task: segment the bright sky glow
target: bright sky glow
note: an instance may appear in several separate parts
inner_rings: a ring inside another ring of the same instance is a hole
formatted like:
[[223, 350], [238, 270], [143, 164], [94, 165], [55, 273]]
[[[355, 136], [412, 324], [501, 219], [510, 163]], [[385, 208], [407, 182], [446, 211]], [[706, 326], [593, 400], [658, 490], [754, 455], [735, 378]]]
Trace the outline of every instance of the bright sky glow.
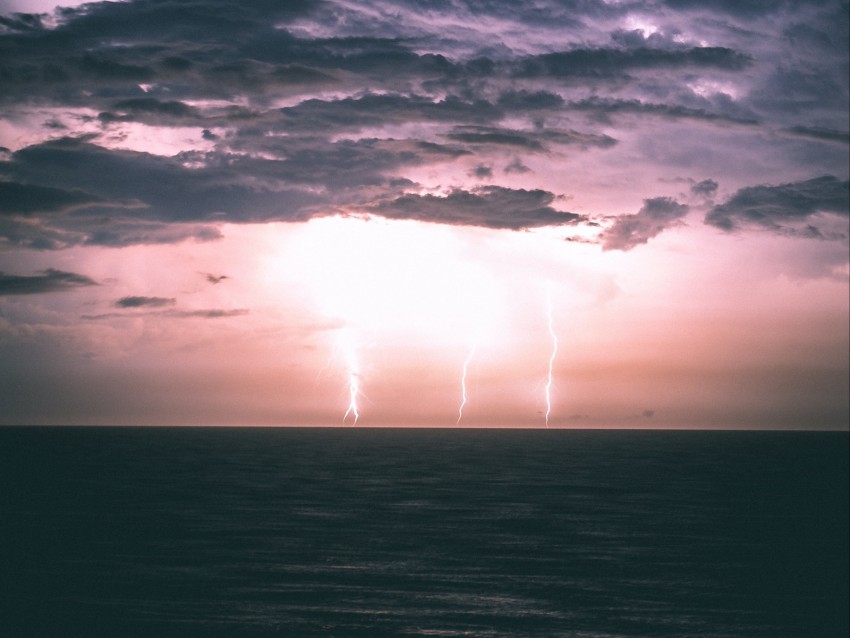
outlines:
[[318, 309], [329, 319], [337, 319], [368, 333], [380, 334], [382, 339], [416, 340], [453, 347], [474, 337], [483, 343], [490, 343], [504, 328], [505, 300], [495, 277], [475, 255], [475, 247], [464, 243], [463, 237], [442, 226], [423, 227], [415, 222], [392, 222], [341, 217], [329, 217], [311, 221], [291, 240], [291, 250], [282, 252], [278, 263], [269, 266], [284, 270], [308, 289]]

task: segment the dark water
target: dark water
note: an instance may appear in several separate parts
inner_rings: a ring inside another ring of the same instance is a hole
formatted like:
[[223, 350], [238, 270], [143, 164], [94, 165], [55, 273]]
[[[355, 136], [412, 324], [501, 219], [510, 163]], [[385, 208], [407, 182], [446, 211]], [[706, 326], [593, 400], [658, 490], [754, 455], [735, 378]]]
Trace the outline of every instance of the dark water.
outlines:
[[463, 636], [484, 637], [557, 636], [583, 638], [656, 636], [697, 637], [799, 637], [848, 635], [848, 437], [847, 433], [295, 429], [0, 428], [0, 636]]

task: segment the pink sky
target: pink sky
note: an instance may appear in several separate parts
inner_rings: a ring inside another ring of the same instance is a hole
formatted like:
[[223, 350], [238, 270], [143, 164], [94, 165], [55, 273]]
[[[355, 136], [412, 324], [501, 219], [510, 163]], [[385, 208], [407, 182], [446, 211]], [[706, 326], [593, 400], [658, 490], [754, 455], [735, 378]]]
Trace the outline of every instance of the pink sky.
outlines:
[[[269, 15], [209, 0], [209, 12], [181, 23], [154, 3], [141, 0], [114, 5], [97, 2], [49, 19], [12, 15], [21, 8], [6, 1], [1, 43], [15, 71], [0, 120], [0, 381], [0, 423], [351, 425], [356, 401], [357, 426], [455, 426], [466, 389], [460, 426], [535, 427], [555, 427], [848, 428], [848, 280], [847, 35], [834, 19], [842, 4], [762, 10], [759, 34], [740, 35], [754, 15], [724, 11], [724, 3], [647, 3], [643, 12], [601, 3], [598, 11], [571, 14], [544, 2], [541, 16], [509, 4], [431, 13], [410, 2], [311, 4]], [[66, 60], [47, 59], [58, 34], [72, 43]], [[153, 58], [143, 49], [153, 40], [162, 48]], [[26, 65], [42, 69], [35, 80], [25, 78]]]

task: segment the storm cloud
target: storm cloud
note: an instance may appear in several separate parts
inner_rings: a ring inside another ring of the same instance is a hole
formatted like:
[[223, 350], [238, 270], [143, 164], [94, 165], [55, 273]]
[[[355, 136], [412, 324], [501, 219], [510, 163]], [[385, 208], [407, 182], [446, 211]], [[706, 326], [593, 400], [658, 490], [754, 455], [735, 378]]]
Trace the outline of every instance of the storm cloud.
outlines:
[[0, 214], [12, 214], [27, 215], [35, 213], [66, 211], [76, 208], [95, 205], [101, 202], [100, 198], [78, 189], [65, 190], [57, 188], [11, 182], [0, 182]]
[[688, 206], [681, 204], [670, 198], [661, 197], [645, 200], [643, 207], [636, 214], [619, 216], [614, 221], [612, 225], [601, 234], [600, 238], [603, 250], [620, 250], [625, 251], [646, 243], [666, 229], [678, 223], [689, 211]]
[[[725, 231], [734, 232], [753, 227], [758, 227], [778, 232], [795, 233], [813, 237], [823, 237], [818, 227], [810, 222], [819, 213], [826, 213], [844, 218], [850, 217], [850, 182], [839, 180], [833, 176], [823, 176], [818, 178], [797, 182], [774, 185], [760, 185], [741, 189], [724, 203], [715, 207], [706, 215], [705, 222]], [[799, 230], [802, 223], [806, 223], [805, 228]]]
[[411, 219], [453, 225], [466, 225], [497, 229], [520, 230], [543, 226], [575, 225], [584, 219], [581, 215], [559, 211], [550, 206], [554, 198], [553, 194], [540, 190], [508, 189], [496, 186], [484, 186], [470, 191], [456, 189], [444, 195], [430, 195], [407, 194], [393, 200], [372, 206], [370, 211], [392, 219]]
[[[396, 0], [374, 4], [310, 0], [294, 2], [203, 0], [182, 3], [134, 0], [90, 3], [49, 14], [12, 14], [0, 21], [0, 100], [11, 123], [26, 122], [27, 133], [0, 140], [7, 148], [0, 163], [0, 241], [8, 247], [38, 250], [216, 240], [224, 223], [305, 222], [313, 218], [364, 210], [395, 218], [507, 229], [581, 223], [610, 213], [601, 206], [572, 217], [522, 193], [548, 192], [554, 197], [580, 195], [568, 177], [593, 166], [595, 190], [602, 192], [631, 178], [640, 187], [634, 201], [660, 201], [675, 194], [658, 187], [659, 181], [706, 173], [743, 194], [708, 213], [706, 223], [729, 231], [768, 225], [738, 200], [767, 180], [755, 170], [750, 182], [724, 179], [725, 161], [712, 142], [734, 130], [747, 154], [785, 156], [790, 166], [805, 158], [812, 168], [809, 177], [847, 172], [848, 35], [846, 2], [805, 3], [651, 2], [639, 13], [630, 5], [599, 2], [512, 4], [465, 0], [438, 14], [432, 5]], [[612, 224], [601, 240], [604, 248], [633, 248], [671, 225], [644, 210]], [[754, 17], [769, 15], [775, 38], [752, 38], [747, 30]], [[561, 189], [539, 180], [545, 163], [561, 167]], [[624, 177], [627, 167], [654, 167], [654, 179]], [[490, 181], [489, 190], [477, 190], [453, 176]], [[690, 144], [681, 144], [682, 125], [693, 127]], [[718, 193], [701, 187], [692, 194], [706, 199]], [[776, 209], [764, 216], [780, 225]], [[486, 219], [478, 207], [494, 206]]]
[[7, 274], [0, 271], [0, 295], [22, 295], [61, 292], [85, 287], [99, 285], [95, 281], [85, 275], [53, 269], [46, 269], [41, 274], [28, 276]]
[[152, 297], [142, 296], [127, 296], [121, 298], [115, 302], [115, 306], [122, 308], [156, 308], [173, 305], [177, 302], [175, 298]]

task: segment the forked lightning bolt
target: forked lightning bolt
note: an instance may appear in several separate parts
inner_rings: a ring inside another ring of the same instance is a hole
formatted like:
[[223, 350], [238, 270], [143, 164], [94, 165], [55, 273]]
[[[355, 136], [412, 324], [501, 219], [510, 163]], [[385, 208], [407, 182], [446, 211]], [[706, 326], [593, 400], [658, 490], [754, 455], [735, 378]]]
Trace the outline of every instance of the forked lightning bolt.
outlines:
[[359, 378], [357, 373], [349, 370], [348, 386], [349, 384], [349, 403], [348, 408], [343, 418], [343, 423], [345, 423], [350, 414], [353, 416], [353, 425], [356, 425], [359, 418], [359, 414], [357, 402], [360, 389], [359, 386]]
[[461, 384], [461, 402], [458, 411], [458, 418], [456, 424], [459, 424], [463, 416], [463, 410], [468, 401], [466, 381], [468, 371], [468, 367], [475, 354], [476, 348], [477, 347], [473, 346], [464, 362], [462, 371]]
[[553, 325], [553, 315], [551, 289], [547, 289], [547, 311], [548, 329], [552, 344], [548, 367], [548, 375], [545, 390], [546, 407], [545, 420], [546, 427], [549, 427], [549, 420], [551, 412], [551, 393], [553, 382], [553, 367], [558, 347], [558, 342]]

